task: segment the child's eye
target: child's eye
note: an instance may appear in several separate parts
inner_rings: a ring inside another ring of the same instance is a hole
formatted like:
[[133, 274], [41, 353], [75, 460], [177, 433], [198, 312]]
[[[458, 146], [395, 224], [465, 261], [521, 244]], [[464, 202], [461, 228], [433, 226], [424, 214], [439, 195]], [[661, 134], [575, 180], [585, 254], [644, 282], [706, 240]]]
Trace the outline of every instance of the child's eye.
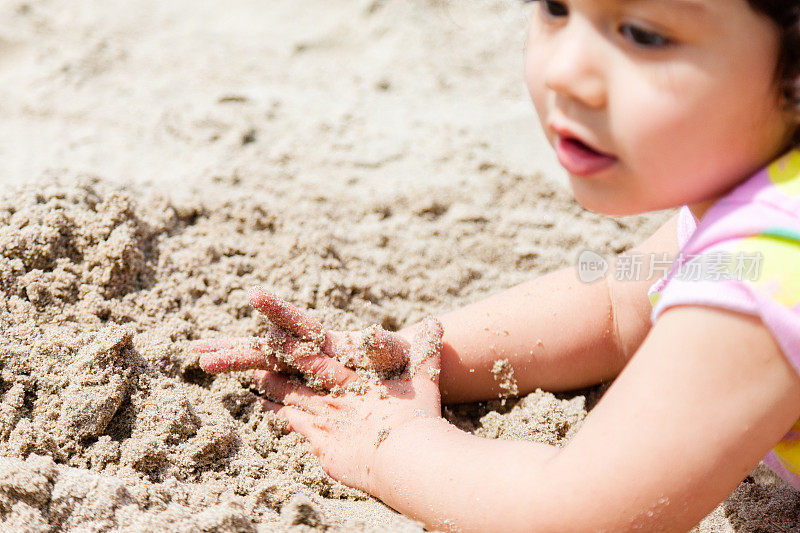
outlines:
[[[620, 31], [624, 37], [628, 38], [637, 45], [644, 48], [661, 48], [673, 43], [671, 40], [657, 33], [647, 31], [630, 24], [625, 24], [620, 27]], [[569, 12], [567, 7], [564, 3], [554, 0], [525, 0], [526, 3], [540, 2], [542, 10], [547, 17], [563, 17], [568, 16]]]
[[557, 1], [549, 0], [542, 0], [542, 8], [546, 11], [549, 16], [556, 17], [562, 17], [568, 15], [568, 10], [566, 6], [562, 3]]
[[541, 9], [547, 15], [551, 17], [559, 17], [566, 16], [568, 13], [567, 7], [563, 3], [552, 0], [522, 0], [526, 3], [532, 3], [536, 2], [540, 3]]
[[623, 35], [638, 45], [647, 48], [658, 48], [663, 47], [671, 43], [669, 39], [657, 33], [649, 32], [641, 29], [629, 24], [626, 24], [621, 26], [620, 30]]

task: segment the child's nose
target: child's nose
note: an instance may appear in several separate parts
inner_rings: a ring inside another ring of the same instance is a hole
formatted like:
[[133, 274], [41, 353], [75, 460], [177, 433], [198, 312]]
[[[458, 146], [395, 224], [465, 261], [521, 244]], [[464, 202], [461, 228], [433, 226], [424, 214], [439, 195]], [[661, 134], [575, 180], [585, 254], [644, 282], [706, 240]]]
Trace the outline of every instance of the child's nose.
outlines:
[[605, 71], [605, 63], [602, 58], [599, 48], [603, 45], [592, 29], [577, 22], [572, 22], [558, 32], [550, 49], [551, 54], [544, 72], [545, 86], [549, 89], [592, 108], [603, 108], [607, 102]]

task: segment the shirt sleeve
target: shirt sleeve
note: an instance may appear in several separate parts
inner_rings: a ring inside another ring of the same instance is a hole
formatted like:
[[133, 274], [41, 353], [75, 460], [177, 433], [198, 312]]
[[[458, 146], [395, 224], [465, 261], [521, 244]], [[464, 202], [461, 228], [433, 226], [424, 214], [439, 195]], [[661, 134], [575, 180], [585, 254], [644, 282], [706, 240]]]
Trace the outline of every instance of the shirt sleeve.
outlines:
[[786, 356], [800, 374], [800, 233], [785, 229], [774, 228], [754, 235], [718, 241], [692, 254], [676, 259], [679, 266], [660, 289], [660, 294], [654, 303], [651, 317], [653, 321], [666, 309], [678, 305], [702, 305], [723, 308], [758, 316], [771, 332]]

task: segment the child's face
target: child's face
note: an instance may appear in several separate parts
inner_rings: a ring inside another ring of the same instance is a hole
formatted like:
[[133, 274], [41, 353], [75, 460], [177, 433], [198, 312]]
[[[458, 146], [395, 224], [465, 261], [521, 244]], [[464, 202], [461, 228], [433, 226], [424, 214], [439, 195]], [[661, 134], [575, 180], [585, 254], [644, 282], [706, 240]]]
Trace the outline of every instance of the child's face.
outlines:
[[[590, 210], [611, 215], [624, 215], [690, 204], [696, 216], [702, 215], [706, 206], [787, 149], [793, 127], [790, 117], [780, 111], [781, 104], [773, 78], [779, 51], [779, 32], [771, 20], [753, 11], [744, 0], [542, 0], [534, 6], [526, 49], [526, 82], [546, 135], [570, 174], [570, 181], [577, 201]], [[560, 147], [558, 132], [566, 128], [596, 149], [616, 157], [608, 159], [577, 156], [569, 141]], [[604, 169], [594, 170], [596, 164], [610, 164]]]

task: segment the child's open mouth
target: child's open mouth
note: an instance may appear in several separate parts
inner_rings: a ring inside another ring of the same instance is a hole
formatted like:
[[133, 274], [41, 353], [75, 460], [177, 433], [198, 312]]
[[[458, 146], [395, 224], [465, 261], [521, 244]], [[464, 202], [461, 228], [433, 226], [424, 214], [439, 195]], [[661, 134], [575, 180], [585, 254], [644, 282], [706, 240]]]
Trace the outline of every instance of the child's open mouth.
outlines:
[[556, 150], [560, 163], [572, 174], [582, 176], [587, 176], [596, 173], [609, 167], [617, 161], [617, 157], [599, 152], [575, 138], [572, 138], [559, 136], [557, 141]]

